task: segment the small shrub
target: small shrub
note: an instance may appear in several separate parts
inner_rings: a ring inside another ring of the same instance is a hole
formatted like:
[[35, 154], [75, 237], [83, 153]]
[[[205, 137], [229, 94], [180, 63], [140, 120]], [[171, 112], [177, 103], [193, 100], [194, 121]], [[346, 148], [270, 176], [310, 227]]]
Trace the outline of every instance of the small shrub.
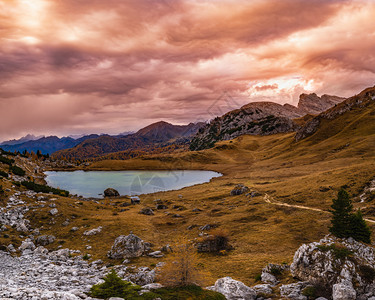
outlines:
[[8, 173], [5, 172], [0, 170], [0, 177], [3, 177], [8, 178]]
[[261, 274], [259, 273], [257, 274], [256, 274], [254, 278], [256, 282], [261, 281]]
[[308, 286], [302, 290], [302, 295], [306, 296], [307, 297], [309, 298], [307, 299], [316, 299], [317, 295], [317, 290], [315, 286]]
[[276, 276], [276, 277], [281, 275], [282, 274], [282, 270], [281, 272], [280, 268], [274, 267], [272, 267], [270, 271], [272, 275]]
[[362, 278], [367, 282], [370, 283], [374, 281], [375, 277], [375, 269], [369, 266], [365, 265], [361, 265], [359, 268], [359, 273]]
[[24, 170], [21, 168], [17, 166], [10, 166], [9, 169], [9, 171], [13, 173], [15, 175], [20, 176], [24, 176], [26, 174], [25, 170]]
[[86, 253], [82, 258], [82, 259], [87, 260], [89, 260], [91, 256], [90, 255]]
[[111, 297], [118, 297], [126, 299], [140, 299], [138, 293], [141, 289], [141, 287], [128, 282], [121, 279], [113, 269], [111, 272], [104, 277], [104, 283], [97, 284], [91, 287], [90, 292], [90, 296], [93, 297], [103, 299], [107, 299]]

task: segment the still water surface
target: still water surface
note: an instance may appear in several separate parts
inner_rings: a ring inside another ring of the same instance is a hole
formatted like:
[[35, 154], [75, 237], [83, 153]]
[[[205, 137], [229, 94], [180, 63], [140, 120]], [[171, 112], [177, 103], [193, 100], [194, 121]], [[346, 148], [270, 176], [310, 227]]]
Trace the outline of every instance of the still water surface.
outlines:
[[85, 197], [101, 197], [105, 189], [110, 187], [118, 190], [121, 195], [131, 195], [146, 194], [161, 191], [176, 190], [185, 187], [208, 182], [213, 178], [221, 176], [221, 174], [213, 171], [187, 170], [176, 170], [172, 171], [76, 171], [72, 172], [58, 171], [51, 171], [45, 172], [47, 184], [53, 187], [67, 190], [72, 194], [76, 194]]

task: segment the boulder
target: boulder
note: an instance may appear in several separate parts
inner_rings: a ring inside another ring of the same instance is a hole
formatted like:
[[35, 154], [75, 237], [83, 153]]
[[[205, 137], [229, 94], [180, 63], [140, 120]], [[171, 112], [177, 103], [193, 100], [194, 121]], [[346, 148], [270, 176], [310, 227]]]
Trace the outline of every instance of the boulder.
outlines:
[[99, 226], [99, 227], [89, 230], [85, 231], [83, 234], [83, 235], [88, 236], [96, 235], [97, 234], [101, 232], [102, 230], [102, 226]]
[[229, 300], [251, 300], [256, 299], [256, 294], [255, 290], [245, 285], [241, 282], [235, 280], [230, 277], [226, 277], [219, 279], [216, 281], [214, 286], [206, 288], [212, 290], [218, 292], [222, 294]]
[[141, 214], [148, 215], [154, 215], [154, 213], [152, 209], [147, 207], [146, 208], [142, 208], [139, 213]]
[[58, 209], [56, 208], [54, 208], [50, 210], [49, 213], [53, 216], [57, 215], [58, 213]]
[[115, 259], [133, 258], [142, 256], [146, 250], [146, 246], [143, 240], [137, 236], [132, 233], [126, 236], [121, 236], [117, 237], [111, 249], [108, 254], [109, 257]]
[[56, 237], [52, 235], [44, 235], [37, 237], [35, 243], [39, 246], [44, 246], [48, 245], [52, 243], [56, 240]]
[[120, 196], [119, 192], [116, 190], [112, 188], [107, 188], [104, 192], [104, 196], [107, 197], [116, 197]]
[[[375, 295], [375, 253], [372, 247], [356, 241], [351, 238], [345, 239], [341, 239], [331, 236], [327, 236], [318, 242], [308, 244], [304, 244], [296, 251], [291, 268], [291, 272], [293, 276], [301, 280], [320, 285], [325, 286], [332, 290], [332, 296], [336, 294], [335, 299], [348, 299], [366, 297], [365, 299]], [[338, 298], [345, 294], [347, 298]]]
[[236, 185], [234, 189], [230, 192], [231, 196], [239, 195], [244, 194], [249, 192], [249, 188], [243, 185], [243, 184], [240, 184]]

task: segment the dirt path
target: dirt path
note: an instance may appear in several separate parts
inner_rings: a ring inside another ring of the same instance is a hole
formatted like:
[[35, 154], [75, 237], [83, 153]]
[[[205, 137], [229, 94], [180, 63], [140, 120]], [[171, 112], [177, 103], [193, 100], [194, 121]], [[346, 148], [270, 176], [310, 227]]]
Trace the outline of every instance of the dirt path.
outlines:
[[[307, 206], [295, 205], [284, 203], [277, 201], [275, 201], [273, 197], [272, 197], [267, 194], [265, 194], [264, 199], [265, 202], [274, 205], [288, 207], [313, 211], [326, 213], [330, 213], [331, 212], [327, 211], [321, 209], [308, 207]], [[364, 219], [368, 222], [375, 224], [375, 221], [370, 219]]]

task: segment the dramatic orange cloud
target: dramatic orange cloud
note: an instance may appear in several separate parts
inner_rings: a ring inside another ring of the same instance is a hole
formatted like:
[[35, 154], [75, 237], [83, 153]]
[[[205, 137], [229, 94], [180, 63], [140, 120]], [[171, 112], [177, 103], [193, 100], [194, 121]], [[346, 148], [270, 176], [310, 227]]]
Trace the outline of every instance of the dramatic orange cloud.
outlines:
[[164, 120], [179, 124], [210, 119], [216, 114], [250, 102], [263, 100], [296, 104], [300, 93], [311, 92], [349, 96], [375, 83], [375, 5], [374, 1], [315, 0], [158, 0], [0, 0], [0, 118], [2, 122], [0, 129], [0, 140], [30, 133], [38, 134], [115, 133], [138, 129], [152, 122]]

